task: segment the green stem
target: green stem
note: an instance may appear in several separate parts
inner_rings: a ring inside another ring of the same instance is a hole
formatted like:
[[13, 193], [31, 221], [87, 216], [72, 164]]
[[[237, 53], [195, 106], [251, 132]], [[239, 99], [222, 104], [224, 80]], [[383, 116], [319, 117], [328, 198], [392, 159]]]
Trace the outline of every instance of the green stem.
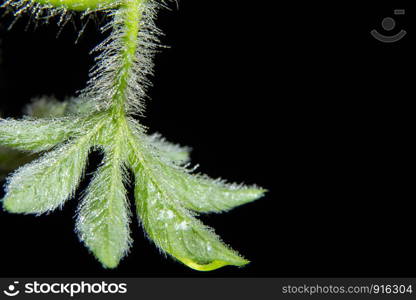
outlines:
[[141, 7], [146, 0], [126, 0], [120, 9], [122, 10], [124, 25], [124, 36], [122, 37], [123, 47], [121, 50], [122, 63], [117, 75], [116, 90], [113, 100], [113, 112], [120, 117], [125, 117], [125, 103], [127, 99], [126, 92], [128, 88], [128, 85], [132, 70], [135, 64], [137, 48], [138, 46], [137, 41], [140, 28], [140, 23], [142, 16], [142, 11]]
[[91, 10], [97, 10], [106, 8], [112, 8], [116, 7], [120, 4], [118, 1], [110, 0], [26, 0], [30, 1], [45, 5], [51, 5], [58, 8], [62, 8], [70, 10], [80, 11]]
[[135, 65], [136, 55], [138, 45], [137, 41], [143, 12], [143, 6], [146, 0], [26, 0], [46, 5], [51, 5], [58, 8], [81, 11], [86, 10], [93, 10], [103, 8], [111, 8], [118, 7], [119, 11], [122, 15], [123, 25], [123, 35], [120, 37], [122, 46], [120, 50], [121, 61], [121, 65], [116, 74], [114, 85], [116, 92], [112, 100], [112, 108], [110, 111], [113, 115], [115, 119], [123, 120], [126, 116], [125, 108], [125, 104], [127, 100], [127, 92], [130, 78], [132, 73], [132, 69]]

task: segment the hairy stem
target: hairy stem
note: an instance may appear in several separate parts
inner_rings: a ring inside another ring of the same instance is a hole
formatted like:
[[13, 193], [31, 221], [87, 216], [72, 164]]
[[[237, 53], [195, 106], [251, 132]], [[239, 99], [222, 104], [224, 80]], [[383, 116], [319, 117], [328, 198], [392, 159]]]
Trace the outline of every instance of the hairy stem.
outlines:
[[124, 46], [121, 51], [122, 62], [120, 68], [117, 72], [116, 92], [113, 98], [113, 112], [120, 117], [125, 117], [125, 104], [127, 96], [128, 83], [130, 78], [133, 66], [136, 59], [137, 46], [137, 38], [139, 33], [142, 14], [142, 7], [145, 0], [126, 0], [121, 8], [122, 10], [124, 22], [124, 35], [122, 39]]
[[54, 7], [77, 11], [93, 10], [97, 10], [105, 8], [113, 8], [119, 5], [119, 1], [109, 0], [27, 0], [27, 2], [32, 1], [44, 5], [50, 5]]

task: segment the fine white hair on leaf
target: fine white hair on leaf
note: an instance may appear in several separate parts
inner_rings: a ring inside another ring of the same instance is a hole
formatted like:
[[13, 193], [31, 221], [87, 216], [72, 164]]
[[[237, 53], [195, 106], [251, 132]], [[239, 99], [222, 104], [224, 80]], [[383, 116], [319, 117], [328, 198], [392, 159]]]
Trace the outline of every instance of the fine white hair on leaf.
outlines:
[[154, 147], [161, 153], [161, 158], [166, 158], [171, 161], [180, 165], [187, 164], [190, 160], [190, 154], [191, 148], [182, 146], [168, 142], [160, 133], [155, 133], [147, 136], [147, 142]]
[[48, 212], [62, 206], [68, 199], [72, 197], [83, 174], [85, 168], [89, 150], [88, 143], [90, 141], [85, 138], [64, 145], [46, 154], [37, 160], [20, 168], [8, 178], [6, 189], [6, 194], [3, 200], [5, 209], [10, 212], [15, 213], [40, 214]]
[[91, 120], [83, 120], [84, 126], [79, 130], [88, 132], [87, 133], [75, 135], [72, 140], [47, 153], [40, 158], [20, 168], [11, 175], [7, 180], [5, 188], [6, 194], [3, 200], [3, 207], [8, 211], [14, 213], [39, 214], [45, 213], [53, 210], [63, 205], [65, 201], [72, 197], [83, 175], [90, 149], [94, 144], [99, 132], [104, 124], [103, 120], [98, 117]]
[[[177, 161], [171, 159], [171, 155], [167, 155], [163, 147], [158, 146], [154, 147], [153, 143], [145, 143], [149, 146], [140, 150], [148, 155], [145, 156], [149, 168], [151, 168], [154, 178], [158, 178], [158, 182], [164, 186], [169, 190], [174, 190], [178, 204], [197, 213], [218, 213], [230, 210], [241, 205], [252, 202], [262, 197], [266, 192], [266, 190], [256, 186], [247, 186], [242, 184], [228, 183], [224, 180], [220, 179], [212, 179], [205, 175], [193, 174], [194, 169], [190, 169], [188, 165], [181, 166]], [[140, 140], [146, 136], [138, 130], [135, 132], [136, 144], [140, 144]], [[160, 135], [156, 135], [157, 140], [164, 140]], [[135, 128], [135, 123], [131, 121], [131, 128]], [[138, 164], [132, 161], [131, 165], [134, 167]]]
[[177, 202], [184, 207], [198, 213], [218, 213], [230, 210], [234, 208], [254, 201], [262, 197], [267, 191], [257, 186], [247, 186], [242, 184], [228, 183], [221, 179], [212, 179], [205, 175], [196, 174], [192, 174], [193, 169], [188, 169], [187, 166], [182, 167], [168, 164], [155, 161], [153, 165], [153, 171], [159, 179], [159, 181], [170, 188], [175, 190]]
[[120, 261], [127, 253], [131, 243], [129, 226], [130, 218], [130, 213], [123, 180], [127, 177], [122, 163], [120, 149], [117, 147], [112, 149], [107, 148], [105, 152], [105, 156], [103, 164], [97, 170], [84, 196], [78, 211], [76, 230], [80, 238], [95, 256], [105, 267], [112, 268], [116, 267]]
[[[228, 265], [243, 266], [249, 262], [219, 239], [210, 227], [205, 226], [197, 218], [200, 213], [221, 212], [255, 200], [263, 195], [265, 190], [257, 187], [231, 184], [194, 173], [195, 169], [188, 166], [190, 149], [166, 141], [160, 134], [146, 135], [147, 129], [131, 117], [135, 113], [142, 114], [144, 110], [144, 101], [150, 83], [149, 78], [153, 73], [153, 58], [159, 46], [160, 31], [156, 27], [154, 21], [157, 10], [170, 1], [156, 0], [123, 0], [122, 5], [110, 8], [106, 11], [113, 19], [102, 28], [102, 32], [111, 31], [107, 39], [93, 50], [99, 53], [96, 67], [91, 71], [88, 86], [81, 92], [80, 97], [61, 103], [49, 98], [38, 99], [27, 108], [28, 118], [21, 120], [0, 120], [0, 144], [30, 151], [51, 151], [16, 171], [8, 180], [3, 206], [8, 212], [40, 214], [49, 212], [63, 205], [74, 193], [83, 175], [90, 149], [101, 149], [104, 154], [104, 160], [97, 170], [78, 207], [76, 229], [80, 239], [106, 268], [115, 268], [128, 251], [131, 244], [129, 224], [131, 218], [126, 191], [127, 167], [134, 173], [134, 195], [138, 217], [147, 235], [162, 252], [197, 270], [208, 271]], [[66, 9], [73, 3], [89, 6], [84, 12], [84, 17], [90, 13], [89, 5], [100, 3], [116, 3], [109, 0], [77, 2], [61, 0], [44, 0], [49, 3], [54, 3], [56, 7], [47, 12], [46, 19], [52, 18], [54, 9], [61, 14], [60, 24], [67, 22]], [[36, 4], [31, 0], [9, 0], [3, 5], [14, 8], [17, 16], [30, 9], [35, 19], [44, 17], [43, 12], [47, 6]]]
[[120, 71], [125, 59], [124, 55], [126, 45], [124, 38], [129, 34], [124, 22], [127, 8], [122, 7], [116, 10], [112, 10], [109, 14], [113, 20], [101, 28], [102, 32], [112, 31], [108, 37], [91, 52], [100, 54], [96, 57], [97, 65], [90, 71], [90, 79], [87, 88], [81, 91], [81, 97], [90, 99], [99, 103], [103, 109], [108, 108], [112, 103], [119, 92], [118, 87], [121, 76], [127, 78], [126, 87], [123, 92], [125, 107], [126, 111], [130, 114], [136, 114], [143, 115], [145, 106], [144, 101], [147, 97], [147, 91], [151, 84], [149, 77], [153, 75], [153, 70], [154, 66], [153, 61], [154, 56], [160, 46], [159, 36], [163, 34], [156, 26], [154, 22], [158, 8], [162, 5], [162, 1], [143, 1], [138, 8], [137, 21], [139, 25], [139, 30], [135, 41], [137, 48], [135, 57], [131, 60], [133, 65], [127, 70], [127, 75]]
[[230, 210], [234, 208], [254, 201], [264, 196], [266, 190], [256, 186], [247, 186], [242, 184], [228, 183], [221, 179], [212, 179], [205, 175], [195, 175], [168, 167], [165, 172], [170, 174], [168, 180], [175, 185], [179, 200], [183, 206], [196, 212], [201, 213], [219, 213]]
[[78, 130], [79, 125], [77, 125], [80, 120], [76, 118], [42, 119], [31, 119], [27, 118], [22, 120], [4, 119], [0, 119], [0, 143], [5, 146], [11, 147], [19, 150], [37, 152], [48, 150], [56, 145], [65, 141]]
[[35, 118], [53, 118], [60, 117], [64, 116], [68, 105], [68, 101], [58, 101], [55, 97], [49, 96], [43, 96], [32, 99], [30, 104], [26, 105], [23, 111], [25, 115]]
[[74, 97], [70, 98], [65, 101], [58, 101], [53, 97], [45, 96], [32, 99], [31, 103], [27, 105], [24, 109], [24, 114], [29, 118], [34, 118], [38, 119], [45, 118], [55, 118], [68, 117], [70, 116], [73, 121], [75, 127], [79, 126], [76, 121], [77, 121], [77, 117], [91, 115], [97, 111], [97, 107], [92, 103], [88, 100]]
[[[188, 170], [173, 163], [169, 163], [161, 160], [161, 156], [157, 149], [149, 145], [145, 146], [138, 141], [144, 136], [139, 134], [138, 136], [132, 136], [129, 141], [129, 163], [135, 176], [135, 185], [134, 192], [138, 216], [142, 226], [150, 239], [155, 243], [162, 252], [168, 254], [192, 268], [204, 271], [212, 270], [227, 265], [243, 266], [249, 262], [243, 258], [235, 251], [222, 242], [212, 229], [202, 224], [196, 217], [196, 213], [186, 208], [184, 199], [182, 183], [173, 176], [180, 176], [172, 172], [165, 172], [170, 168], [177, 170], [182, 170], [181, 176], [185, 178], [190, 175]], [[192, 184], [187, 187], [191, 190], [197, 184], [188, 182]], [[134, 124], [130, 123], [132, 128], [134, 133]], [[203, 201], [205, 199], [195, 199]]]
[[134, 170], [135, 176], [135, 194], [137, 213], [140, 219], [141, 223], [149, 238], [157, 245], [159, 249], [192, 268], [203, 271], [207, 271], [227, 265], [243, 266], [249, 262], [221, 241], [211, 228], [204, 225], [194, 217], [191, 212], [181, 207], [177, 199], [178, 195], [162, 182], [152, 180], [148, 173], [150, 171], [143, 168], [138, 168]]

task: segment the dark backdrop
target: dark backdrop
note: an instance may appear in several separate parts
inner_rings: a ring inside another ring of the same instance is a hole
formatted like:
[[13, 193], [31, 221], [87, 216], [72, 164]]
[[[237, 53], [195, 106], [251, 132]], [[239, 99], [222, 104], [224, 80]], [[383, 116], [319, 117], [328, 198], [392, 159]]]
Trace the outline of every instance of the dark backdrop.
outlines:
[[[414, 210], [411, 205], [414, 200], [414, 131], [413, 94], [408, 94], [414, 77], [415, 38], [414, 15], [407, 2], [355, 1], [328, 1], [319, 4], [315, 1], [203, 1], [181, 0], [178, 11], [172, 4], [172, 11], [162, 11], [158, 23], [166, 34], [162, 41], [171, 46], [156, 57], [156, 75], [147, 108], [147, 117], [142, 120], [151, 130], [160, 132], [170, 140], [193, 147], [192, 161], [201, 164], [200, 171], [215, 177], [219, 176], [236, 182], [255, 183], [270, 190], [264, 199], [221, 215], [203, 216], [203, 221], [214, 227], [224, 240], [253, 262], [243, 269], [229, 267], [209, 273], [198, 273], [162, 256], [144, 237], [137, 223], [132, 223], [134, 243], [130, 254], [116, 270], [104, 270], [80, 243], [74, 232], [74, 214], [80, 194], [65, 205], [64, 209], [46, 216], [37, 217], [0, 213], [0, 276], [11, 276], [336, 276], [416, 276]], [[10, 31], [4, 30], [11, 18], [4, 18], [1, 23], [2, 50], [0, 108], [7, 116], [17, 116], [22, 106], [34, 96], [46, 94], [64, 98], [84, 87], [92, 59], [87, 53], [102, 37], [91, 23], [77, 44], [75, 31], [69, 24], [56, 40], [57, 27], [53, 25], [24, 29], [28, 19], [24, 18]], [[391, 36], [402, 28], [409, 33], [400, 43], [384, 44], [375, 40], [369, 33], [373, 28]], [[391, 33], [382, 29], [381, 20], [388, 16], [396, 18], [397, 26]], [[393, 9], [407, 8], [405, 16], [393, 16]], [[99, 161], [99, 155], [95, 154], [92, 161]], [[91, 163], [88, 172], [95, 170]]]

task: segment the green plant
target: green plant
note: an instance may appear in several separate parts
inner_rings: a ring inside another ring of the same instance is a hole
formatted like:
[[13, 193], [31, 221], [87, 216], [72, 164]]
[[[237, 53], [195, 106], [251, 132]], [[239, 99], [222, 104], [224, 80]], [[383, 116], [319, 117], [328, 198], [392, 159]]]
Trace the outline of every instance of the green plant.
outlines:
[[224, 182], [193, 173], [187, 166], [190, 149], [171, 144], [158, 135], [147, 135], [146, 130], [133, 118], [134, 114], [143, 115], [146, 90], [149, 85], [148, 77], [152, 74], [152, 60], [158, 41], [159, 32], [153, 21], [157, 11], [163, 2], [152, 0], [8, 0], [3, 6], [7, 9], [13, 9], [16, 16], [27, 10], [38, 19], [61, 15], [61, 21], [73, 10], [88, 13], [103, 12], [112, 18], [103, 28], [103, 32], [111, 30], [109, 37], [95, 48], [98, 62], [92, 72], [86, 89], [76, 98], [63, 102], [45, 98], [35, 101], [27, 111], [27, 116], [20, 120], [4, 119], [0, 120], [0, 145], [35, 154], [38, 158], [20, 168], [8, 178], [3, 206], [10, 213], [42, 214], [63, 206], [66, 200], [72, 198], [84, 172], [90, 149], [100, 149], [104, 154], [104, 158], [87, 189], [78, 210], [76, 229], [80, 238], [102, 264], [110, 269], [116, 267], [129, 248], [131, 240], [129, 230], [130, 215], [127, 203], [125, 186], [128, 168], [134, 175], [134, 191], [137, 213], [148, 236], [160, 249], [195, 270], [210, 271], [226, 265], [244, 266], [248, 261], [221, 242], [211, 229], [203, 225], [196, 217], [199, 213], [223, 212], [261, 197], [266, 190], [253, 186], [249, 187]]

